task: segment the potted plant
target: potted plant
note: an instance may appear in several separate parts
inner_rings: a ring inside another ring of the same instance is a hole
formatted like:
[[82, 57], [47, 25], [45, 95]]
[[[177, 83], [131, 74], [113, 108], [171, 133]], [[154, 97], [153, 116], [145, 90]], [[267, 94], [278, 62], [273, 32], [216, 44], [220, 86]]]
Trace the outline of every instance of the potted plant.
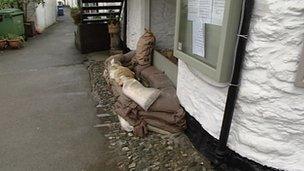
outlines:
[[5, 49], [7, 45], [7, 41], [5, 37], [4, 36], [0, 36], [0, 50], [1, 50]]
[[110, 36], [110, 55], [113, 55], [122, 53], [122, 41], [120, 35], [121, 31], [120, 30], [120, 23], [118, 19], [113, 17], [108, 22], [108, 32]]
[[20, 36], [12, 34], [8, 34], [7, 37], [7, 41], [9, 46], [14, 49], [21, 49], [19, 48], [23, 47], [24, 39], [22, 36]]
[[75, 7], [71, 8], [70, 14], [74, 21], [74, 24], [77, 25], [81, 22], [81, 12], [79, 8], [80, 7]]

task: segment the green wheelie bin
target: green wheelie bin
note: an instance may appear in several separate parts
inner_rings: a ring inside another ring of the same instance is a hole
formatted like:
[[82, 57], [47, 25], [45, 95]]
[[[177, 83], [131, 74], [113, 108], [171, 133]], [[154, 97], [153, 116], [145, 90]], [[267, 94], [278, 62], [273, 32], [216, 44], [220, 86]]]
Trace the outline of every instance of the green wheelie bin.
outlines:
[[0, 36], [4, 36], [8, 34], [12, 34], [20, 36], [24, 36], [25, 32], [24, 25], [23, 14], [22, 10], [9, 8], [10, 9], [4, 9], [0, 10]]

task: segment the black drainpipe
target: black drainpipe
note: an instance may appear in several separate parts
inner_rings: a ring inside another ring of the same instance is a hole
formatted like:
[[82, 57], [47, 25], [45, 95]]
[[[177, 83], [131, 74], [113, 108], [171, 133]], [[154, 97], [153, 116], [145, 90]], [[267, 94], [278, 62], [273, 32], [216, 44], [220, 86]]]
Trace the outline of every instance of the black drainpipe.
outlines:
[[232, 120], [237, 99], [238, 95], [242, 69], [245, 53], [247, 41], [247, 36], [249, 32], [250, 25], [254, 4], [254, 0], [244, 0], [243, 7], [242, 16], [237, 43], [237, 47], [236, 52], [235, 61], [231, 83], [229, 87], [223, 119], [222, 124], [219, 142], [216, 149], [216, 155], [219, 161], [223, 160], [227, 154], [227, 143], [229, 135]]

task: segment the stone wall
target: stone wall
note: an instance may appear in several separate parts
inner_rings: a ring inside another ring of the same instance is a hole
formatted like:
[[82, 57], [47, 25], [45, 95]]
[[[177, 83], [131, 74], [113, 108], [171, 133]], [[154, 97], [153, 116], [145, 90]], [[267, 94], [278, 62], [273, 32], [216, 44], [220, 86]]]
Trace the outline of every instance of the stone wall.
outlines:
[[28, 17], [27, 15], [27, 21], [34, 21], [35, 19], [35, 13], [37, 4], [34, 3], [30, 1], [27, 7], [28, 12], [27, 10]]
[[[38, 5], [37, 9], [36, 10], [36, 27], [38, 32], [42, 32], [43, 30], [51, 25], [56, 22], [57, 12], [57, 2], [53, 0], [45, 0], [45, 2], [42, 6], [42, 4]], [[67, 13], [66, 15], [68, 15]]]
[[[304, 0], [256, 0], [249, 41], [242, 79], [241, 88], [229, 139], [229, 147], [243, 156], [265, 165], [277, 168], [289, 170], [303, 170], [304, 166], [304, 105], [303, 101], [304, 97], [304, 89], [296, 88], [294, 85], [295, 75], [304, 38]], [[194, 116], [211, 135], [218, 138], [221, 126], [227, 91], [227, 88], [222, 88], [212, 85], [201, 76], [199, 77], [181, 61], [179, 62], [178, 85], [178, 95], [182, 104], [190, 114]]]
[[176, 4], [176, 0], [151, 0], [150, 8], [151, 14], [150, 12], [151, 19], [150, 23], [152, 32], [155, 34], [157, 42], [156, 43], [156, 48], [167, 49], [173, 49], [174, 45], [175, 20]]

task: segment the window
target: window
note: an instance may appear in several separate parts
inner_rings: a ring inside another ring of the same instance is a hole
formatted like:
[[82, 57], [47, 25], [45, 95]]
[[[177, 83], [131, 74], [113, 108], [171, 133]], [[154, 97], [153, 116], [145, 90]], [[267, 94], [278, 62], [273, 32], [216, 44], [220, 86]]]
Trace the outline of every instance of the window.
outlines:
[[234, 55], [236, 44], [238, 27], [241, 15], [242, 5], [242, 0], [177, 0], [177, 13], [176, 22], [175, 39], [174, 52], [175, 56], [182, 60], [189, 65], [210, 78], [221, 83], [229, 82], [233, 66]]

